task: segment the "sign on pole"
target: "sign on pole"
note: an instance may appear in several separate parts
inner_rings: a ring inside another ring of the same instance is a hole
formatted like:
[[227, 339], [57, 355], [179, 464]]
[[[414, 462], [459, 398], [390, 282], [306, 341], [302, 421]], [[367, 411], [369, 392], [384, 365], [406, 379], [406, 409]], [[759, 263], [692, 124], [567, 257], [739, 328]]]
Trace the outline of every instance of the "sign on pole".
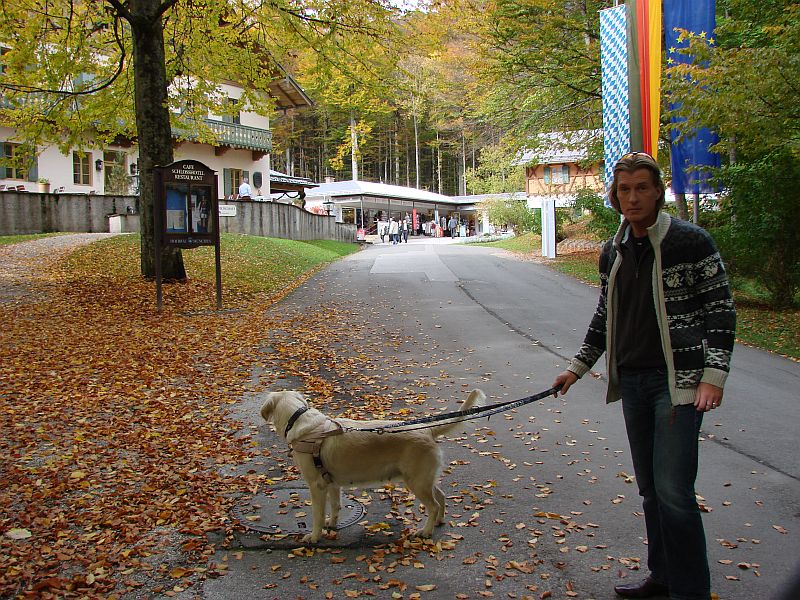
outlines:
[[222, 299], [219, 224], [219, 212], [217, 196], [218, 186], [216, 172], [197, 160], [180, 160], [165, 166], [153, 168], [156, 178], [154, 215], [155, 223], [156, 278], [157, 288], [157, 307], [160, 312], [163, 303], [162, 286], [161, 251], [164, 246], [172, 246], [187, 249], [205, 245], [215, 245], [215, 253], [217, 309], [221, 308]]
[[556, 258], [556, 223], [555, 200], [549, 198], [541, 200], [541, 215], [542, 237], [542, 256], [548, 258]]

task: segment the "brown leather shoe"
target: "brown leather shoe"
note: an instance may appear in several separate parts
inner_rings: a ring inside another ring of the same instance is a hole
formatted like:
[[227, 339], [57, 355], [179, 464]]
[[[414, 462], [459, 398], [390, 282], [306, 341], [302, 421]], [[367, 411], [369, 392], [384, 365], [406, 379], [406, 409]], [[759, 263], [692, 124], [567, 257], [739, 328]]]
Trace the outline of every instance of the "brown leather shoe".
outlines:
[[625, 584], [621, 584], [614, 587], [615, 592], [619, 595], [625, 598], [648, 598], [656, 596], [668, 596], [669, 592], [668, 588], [665, 584], [660, 583], [649, 576], [643, 580], [635, 583]]

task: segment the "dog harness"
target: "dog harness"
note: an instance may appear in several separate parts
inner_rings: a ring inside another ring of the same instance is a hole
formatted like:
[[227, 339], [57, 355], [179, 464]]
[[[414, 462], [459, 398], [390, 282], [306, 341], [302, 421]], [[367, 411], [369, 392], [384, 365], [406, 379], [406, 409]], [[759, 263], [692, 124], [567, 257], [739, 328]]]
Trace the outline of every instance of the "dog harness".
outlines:
[[[320, 457], [321, 445], [325, 438], [344, 433], [342, 426], [337, 422], [327, 417], [326, 420], [313, 429], [306, 433], [302, 438], [293, 440], [289, 445], [290, 450], [296, 453], [311, 454], [315, 466], [321, 473], [324, 480], [328, 483], [332, 483], [332, 477], [329, 472], [325, 469]], [[292, 415], [287, 423], [284, 435], [287, 436], [292, 427], [300, 416], [309, 409], [306, 407], [301, 407]]]

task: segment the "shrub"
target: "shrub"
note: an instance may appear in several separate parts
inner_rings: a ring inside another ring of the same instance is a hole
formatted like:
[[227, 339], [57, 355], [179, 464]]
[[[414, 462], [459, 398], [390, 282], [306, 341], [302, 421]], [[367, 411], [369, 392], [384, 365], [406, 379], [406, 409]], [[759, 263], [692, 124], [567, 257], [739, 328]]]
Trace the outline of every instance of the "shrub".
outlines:
[[800, 212], [800, 158], [785, 150], [778, 150], [753, 162], [730, 165], [723, 170], [722, 177], [729, 191], [720, 202], [721, 217], [725, 224], [711, 230], [720, 246], [722, 254], [733, 273], [754, 278], [769, 291], [771, 305], [777, 309], [791, 306], [800, 287], [800, 229], [797, 225], [797, 216]]
[[541, 233], [541, 219], [538, 211], [532, 210], [528, 207], [525, 200], [501, 198], [489, 198], [481, 203], [481, 210], [487, 213], [490, 222], [496, 226], [508, 225], [517, 235], [528, 232]]
[[610, 207], [606, 207], [602, 196], [587, 188], [583, 188], [577, 192], [575, 203], [575, 207], [579, 212], [589, 211], [591, 215], [587, 226], [590, 231], [600, 238], [605, 239], [613, 236], [616, 232], [620, 224], [620, 215], [616, 210]]

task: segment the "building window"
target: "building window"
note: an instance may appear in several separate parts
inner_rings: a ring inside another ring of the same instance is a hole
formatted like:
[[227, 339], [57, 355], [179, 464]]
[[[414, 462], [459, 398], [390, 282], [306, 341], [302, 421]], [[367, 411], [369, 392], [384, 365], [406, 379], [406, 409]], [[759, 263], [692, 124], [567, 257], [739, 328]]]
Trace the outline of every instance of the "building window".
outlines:
[[231, 169], [231, 174], [232, 186], [235, 191], [234, 193], [238, 193], [239, 186], [240, 186], [243, 180], [243, 171], [240, 169], [236, 169]]
[[222, 115], [222, 121], [227, 123], [236, 124], [240, 124], [241, 121], [240, 116], [240, 112], [235, 108], [238, 104], [238, 99], [232, 98], [229, 97], [227, 100], [232, 114]]
[[73, 183], [79, 185], [91, 185], [92, 183], [91, 177], [92, 173], [91, 167], [92, 163], [92, 154], [87, 152], [77, 152], [73, 152]]
[[561, 165], [557, 166], [544, 166], [543, 180], [545, 184], [559, 185], [562, 184], [568, 184], [570, 180], [570, 170], [568, 165]]
[[[0, 61], [0, 74], [5, 74], [7, 70], [7, 65], [5, 64], [5, 60], [1, 60], [3, 61]], [[4, 55], [10, 51], [10, 48], [5, 47], [1, 47], [3, 48], [0, 48], [0, 57], [4, 56]]]
[[8, 143], [3, 143], [3, 155], [5, 159], [5, 178], [11, 179], [24, 180], [28, 180], [28, 169], [20, 166], [24, 155], [20, 144]]
[[104, 189], [105, 193], [110, 193], [125, 194], [129, 193], [130, 183], [126, 167], [127, 157], [124, 151], [105, 150], [103, 155], [104, 167]]

